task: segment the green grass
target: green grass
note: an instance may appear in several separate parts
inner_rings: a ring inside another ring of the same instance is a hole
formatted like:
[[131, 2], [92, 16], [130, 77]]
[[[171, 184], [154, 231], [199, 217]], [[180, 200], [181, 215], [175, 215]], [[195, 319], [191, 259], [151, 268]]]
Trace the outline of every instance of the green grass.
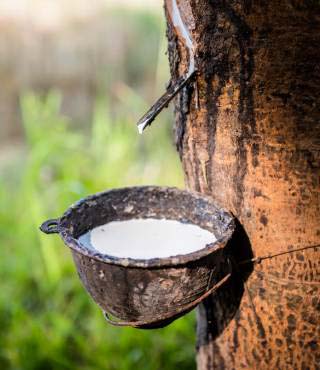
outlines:
[[2, 254], [0, 261], [0, 328], [0, 368], [8, 370], [48, 370], [52, 369], [107, 370], [143, 369], [162, 370], [179, 368], [186, 370], [194, 368], [194, 315], [190, 314], [163, 329], [147, 331], [127, 328], [117, 328], [107, 325], [99, 309], [88, 296], [79, 280], [69, 252], [57, 236], [47, 236], [40, 233], [37, 227], [46, 219], [60, 216], [71, 203], [89, 194], [111, 188], [139, 184], [157, 184], [183, 186], [180, 164], [170, 139], [170, 122], [163, 117], [141, 136], [137, 134], [134, 118], [146, 108], [146, 103], [129, 89], [123, 92], [122, 111], [118, 113], [117, 118], [111, 118], [108, 99], [104, 97], [97, 101], [95, 115], [90, 129], [86, 133], [69, 128], [66, 118], [59, 116], [60, 95], [52, 91], [45, 100], [29, 93], [21, 99], [22, 112], [26, 138], [26, 147], [23, 153], [0, 168], [0, 239]]

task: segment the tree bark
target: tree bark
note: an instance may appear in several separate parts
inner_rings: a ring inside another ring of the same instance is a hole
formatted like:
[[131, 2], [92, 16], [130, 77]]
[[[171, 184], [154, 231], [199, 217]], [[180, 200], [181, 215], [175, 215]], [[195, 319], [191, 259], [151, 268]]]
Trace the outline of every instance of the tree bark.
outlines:
[[[235, 267], [232, 281], [206, 300], [198, 310], [197, 369], [320, 369], [320, 338], [320, 277], [319, 246], [272, 257], [255, 264], [239, 264], [242, 260], [320, 244], [320, 88], [320, 14], [318, 1], [277, 0], [261, 1], [184, 0], [177, 1], [182, 18], [192, 35], [198, 72], [195, 83], [184, 88], [175, 99], [175, 138], [185, 174], [186, 187], [210, 195], [225, 208], [233, 212], [238, 221], [237, 231], [228, 248]], [[165, 0], [169, 57], [172, 77], [176, 79], [187, 71], [189, 55], [181, 37], [174, 28], [170, 16], [171, 0]]]

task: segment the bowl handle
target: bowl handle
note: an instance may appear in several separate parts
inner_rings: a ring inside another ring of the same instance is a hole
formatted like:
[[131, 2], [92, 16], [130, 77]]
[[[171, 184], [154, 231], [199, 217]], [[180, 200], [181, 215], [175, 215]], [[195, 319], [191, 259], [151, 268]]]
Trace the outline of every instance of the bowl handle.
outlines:
[[40, 226], [40, 230], [44, 233], [48, 234], [59, 233], [60, 229], [59, 224], [60, 226], [60, 219], [51, 219], [46, 221]]

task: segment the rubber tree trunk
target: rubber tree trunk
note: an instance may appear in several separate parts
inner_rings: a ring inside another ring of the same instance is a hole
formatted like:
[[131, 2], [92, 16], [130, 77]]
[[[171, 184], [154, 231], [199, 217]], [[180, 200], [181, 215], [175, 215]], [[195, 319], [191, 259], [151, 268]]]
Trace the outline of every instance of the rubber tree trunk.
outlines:
[[[195, 84], [185, 87], [175, 100], [175, 137], [185, 174], [187, 188], [211, 195], [224, 207], [233, 212], [238, 221], [237, 231], [228, 248], [238, 270], [234, 271], [233, 280], [204, 302], [198, 311], [197, 369], [320, 369], [320, 315], [319, 311], [320, 275], [319, 248], [311, 248], [267, 259], [253, 265], [238, 263], [249, 258], [275, 254], [302, 247], [320, 244], [320, 16], [318, 2], [287, 0], [251, 1], [185, 0], [177, 1], [181, 15], [193, 39], [198, 73]], [[189, 56], [182, 39], [173, 26], [170, 16], [171, 0], [164, 0], [168, 26], [169, 56], [172, 78], [176, 79], [186, 72]]]

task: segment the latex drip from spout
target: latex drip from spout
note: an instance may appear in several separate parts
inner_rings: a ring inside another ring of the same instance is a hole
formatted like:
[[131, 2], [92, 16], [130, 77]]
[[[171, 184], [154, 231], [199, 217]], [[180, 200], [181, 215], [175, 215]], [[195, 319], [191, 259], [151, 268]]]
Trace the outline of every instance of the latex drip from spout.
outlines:
[[177, 94], [193, 77], [196, 71], [195, 65], [194, 48], [193, 42], [189, 32], [187, 28], [182, 19], [180, 11], [176, 0], [172, 0], [171, 3], [172, 6], [169, 12], [173, 25], [177, 32], [183, 39], [185, 44], [188, 49], [189, 53], [189, 62], [188, 69], [187, 73], [174, 83], [171, 79], [169, 86], [164, 94], [158, 99], [141, 119], [137, 122], [137, 127], [139, 134], [142, 134], [145, 128], [150, 125], [156, 117], [170, 102]]

